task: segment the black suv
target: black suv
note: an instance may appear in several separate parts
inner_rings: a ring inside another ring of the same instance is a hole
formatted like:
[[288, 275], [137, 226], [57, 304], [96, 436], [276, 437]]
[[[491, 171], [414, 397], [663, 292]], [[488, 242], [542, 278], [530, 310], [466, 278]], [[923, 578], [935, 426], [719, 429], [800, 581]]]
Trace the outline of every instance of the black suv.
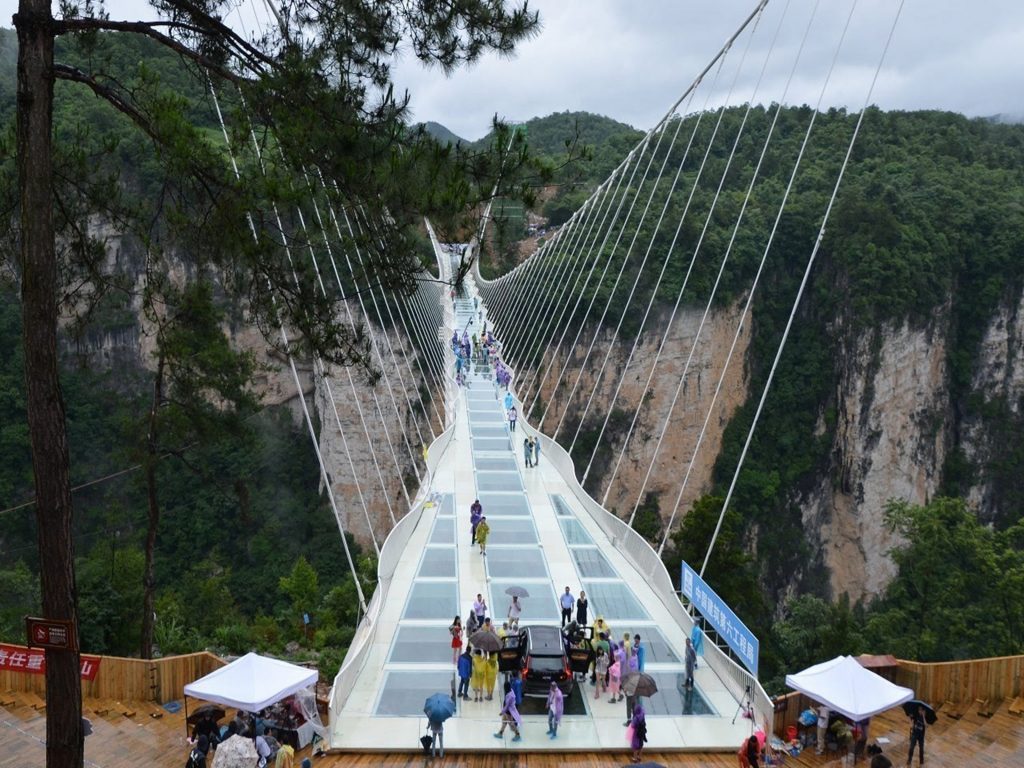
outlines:
[[[550, 690], [550, 682], [555, 681], [565, 697], [572, 693], [575, 684], [574, 673], [586, 673], [593, 656], [589, 643], [579, 638], [565, 636], [558, 627], [541, 625], [524, 626], [517, 635], [511, 635], [505, 639], [504, 647], [499, 653], [499, 668], [503, 671], [521, 670], [523, 678], [523, 694], [529, 696], [546, 697]], [[570, 644], [569, 640], [576, 640], [578, 644]]]

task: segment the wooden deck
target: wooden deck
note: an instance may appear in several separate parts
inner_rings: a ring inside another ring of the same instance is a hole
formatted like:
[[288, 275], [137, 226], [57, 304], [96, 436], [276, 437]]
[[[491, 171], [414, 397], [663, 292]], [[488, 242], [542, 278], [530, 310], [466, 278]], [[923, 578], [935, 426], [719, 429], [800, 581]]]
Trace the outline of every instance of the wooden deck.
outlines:
[[[93, 723], [94, 733], [86, 739], [86, 765], [95, 768], [181, 768], [187, 756], [183, 711], [172, 715], [152, 703], [86, 699], [85, 714]], [[991, 704], [977, 702], [960, 710], [940, 709], [938, 722], [928, 730], [926, 741], [926, 765], [930, 768], [1018, 768], [1024, 765], [1024, 721], [1011, 700]], [[314, 758], [315, 768], [421, 768], [430, 763], [447, 768], [608, 768], [629, 764], [628, 753], [577, 753], [519, 754], [512, 752], [475, 755], [452, 751], [433, 762], [418, 752], [358, 754], [331, 754]], [[0, 693], [0, 768], [42, 768], [45, 763], [45, 710], [39, 697], [31, 692]], [[898, 708], [872, 720], [870, 738], [886, 737], [892, 741], [884, 750], [896, 766], [904, 766], [907, 743], [907, 720]], [[720, 768], [737, 766], [735, 754], [645, 753], [644, 759], [682, 768]], [[785, 765], [797, 768], [837, 768], [844, 763], [836, 754], [818, 758], [811, 749], [796, 757], [786, 757]]]

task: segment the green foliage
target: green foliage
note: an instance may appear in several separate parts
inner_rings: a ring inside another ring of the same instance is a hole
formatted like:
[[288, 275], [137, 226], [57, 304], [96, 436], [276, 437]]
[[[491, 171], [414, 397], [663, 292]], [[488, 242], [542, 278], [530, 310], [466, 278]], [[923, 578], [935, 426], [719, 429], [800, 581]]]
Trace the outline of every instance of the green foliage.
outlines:
[[885, 651], [902, 657], [931, 661], [1016, 654], [1024, 651], [1024, 607], [1018, 597], [1024, 578], [1024, 526], [1020, 523], [1000, 533], [980, 523], [962, 499], [939, 498], [922, 507], [899, 501], [891, 501], [886, 507], [886, 523], [907, 543], [891, 553], [900, 571], [869, 615], [866, 634], [872, 651], [884, 645]]
[[783, 607], [783, 615], [772, 624], [768, 647], [773, 657], [771, 667], [776, 673], [769, 679], [762, 675], [765, 687], [773, 691], [784, 691], [784, 675], [841, 655], [858, 654], [864, 646], [863, 631], [864, 611], [858, 606], [851, 607], [849, 599], [845, 594], [835, 603], [828, 602], [819, 597], [807, 594], [788, 600]]

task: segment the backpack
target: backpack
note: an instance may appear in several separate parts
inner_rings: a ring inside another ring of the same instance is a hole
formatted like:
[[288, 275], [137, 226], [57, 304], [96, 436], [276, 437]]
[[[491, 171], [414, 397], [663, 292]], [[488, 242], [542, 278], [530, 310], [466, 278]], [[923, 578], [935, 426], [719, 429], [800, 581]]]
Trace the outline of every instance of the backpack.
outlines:
[[206, 764], [205, 757], [201, 751], [197, 748], [191, 749], [191, 752], [184, 768], [205, 768]]

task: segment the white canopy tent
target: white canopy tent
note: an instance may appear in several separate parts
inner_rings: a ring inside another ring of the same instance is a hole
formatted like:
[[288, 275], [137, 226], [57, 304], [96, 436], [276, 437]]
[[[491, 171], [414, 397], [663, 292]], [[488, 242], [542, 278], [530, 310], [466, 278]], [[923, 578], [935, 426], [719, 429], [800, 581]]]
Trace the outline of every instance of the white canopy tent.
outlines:
[[840, 656], [834, 659], [808, 668], [798, 673], [786, 676], [786, 685], [826, 705], [854, 721], [862, 720], [882, 712], [912, 699], [915, 695], [911, 689], [896, 685], [862, 666], [854, 657]]
[[316, 683], [319, 672], [282, 661], [250, 653], [184, 687], [185, 696], [200, 699], [251, 712], [256, 712]]

